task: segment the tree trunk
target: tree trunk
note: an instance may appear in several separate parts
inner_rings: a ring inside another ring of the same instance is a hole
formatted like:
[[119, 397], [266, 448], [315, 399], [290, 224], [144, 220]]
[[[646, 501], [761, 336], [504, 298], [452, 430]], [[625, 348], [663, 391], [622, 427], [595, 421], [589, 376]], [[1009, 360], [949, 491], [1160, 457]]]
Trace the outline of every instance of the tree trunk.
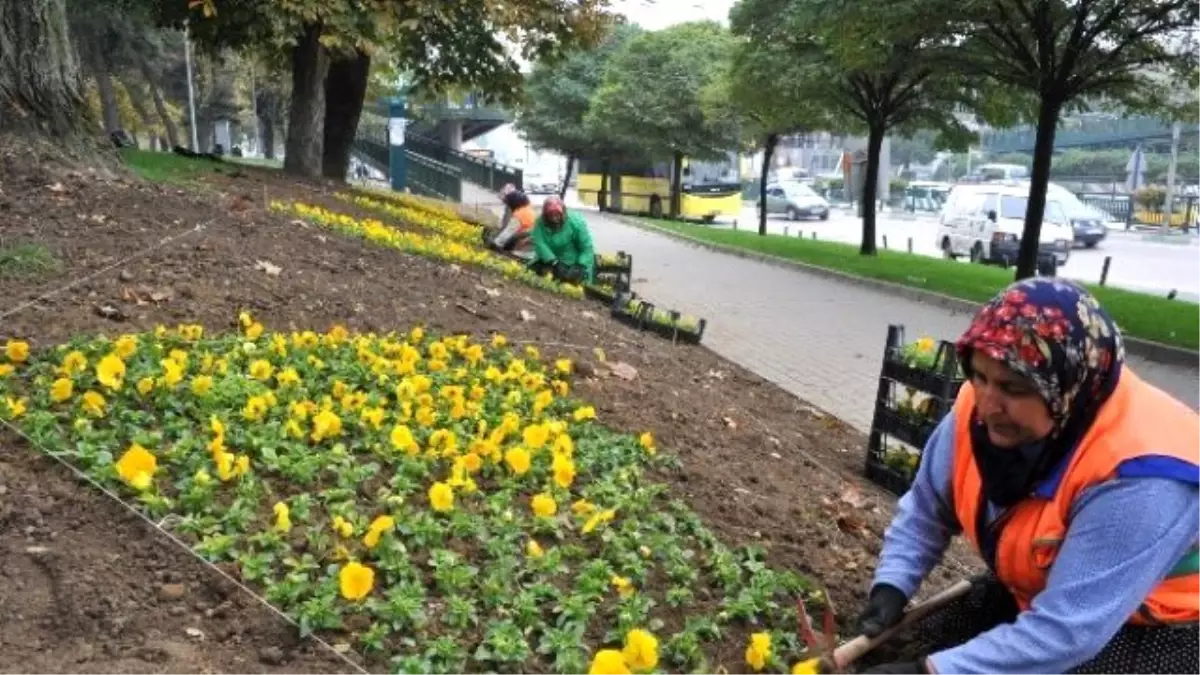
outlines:
[[325, 80], [325, 106], [323, 141], [322, 172], [325, 177], [345, 182], [349, 171], [350, 157], [367, 90], [370, 61], [370, 55], [358, 50], [353, 57], [335, 60], [330, 63], [328, 75]]
[[292, 67], [292, 98], [289, 110], [285, 151], [284, 172], [294, 175], [314, 178], [321, 176], [323, 151], [323, 125], [325, 109], [325, 90], [324, 85], [329, 66], [328, 55], [319, 40], [323, 27], [318, 23], [306, 25], [291, 53]]
[[876, 255], [876, 207], [881, 151], [886, 129], [883, 124], [874, 124], [869, 126], [868, 137], [868, 153], [861, 201], [862, 209], [862, 241], [860, 247], [860, 255]]
[[109, 70], [108, 60], [98, 53], [96, 58], [93, 62], [96, 66], [94, 74], [96, 79], [98, 92], [101, 103], [103, 125], [106, 134], [110, 135], [122, 127], [115, 89]]
[[272, 160], [276, 159], [275, 148], [276, 143], [275, 134], [275, 126], [269, 118], [265, 117], [260, 117], [261, 127], [261, 141], [260, 139], [261, 151], [265, 159]]
[[1043, 95], [1040, 103], [1030, 179], [1030, 187], [1022, 235], [1017, 260], [1017, 266], [1015, 278], [1019, 280], [1034, 276], [1037, 272], [1038, 252], [1041, 226], [1043, 220], [1057, 125], [1061, 109], [1061, 102]]
[[604, 160], [601, 164], [601, 180], [597, 202], [599, 210], [604, 213], [608, 208], [609, 175], [611, 171], [611, 164], [609, 160]]
[[144, 92], [138, 87], [122, 82], [129, 96], [130, 104], [134, 110], [138, 117], [139, 125], [139, 131], [144, 128], [148, 134], [150, 129], [153, 125], [153, 121], [145, 103]]
[[775, 133], [768, 133], [764, 143], [764, 154], [762, 164], [759, 191], [759, 224], [758, 231], [760, 236], [765, 236], [767, 232], [767, 187], [772, 159], [780, 136]]
[[576, 160], [576, 156], [573, 154], [567, 154], [567, 160], [566, 171], [560, 189], [559, 195], [560, 199], [565, 199], [570, 182], [571, 176], [575, 166]]
[[0, 0], [0, 131], [36, 134], [69, 141], [83, 141], [88, 137], [87, 126], [88, 115], [82, 94], [78, 62], [70, 39], [64, 0]]
[[683, 153], [676, 150], [673, 155], [672, 180], [670, 199], [670, 217], [673, 219], [680, 219], [682, 207], [682, 187]]
[[156, 113], [163, 125], [171, 149], [180, 146], [180, 141], [177, 126], [168, 111], [165, 102], [153, 71], [144, 57], [139, 57], [139, 68], [147, 84]]

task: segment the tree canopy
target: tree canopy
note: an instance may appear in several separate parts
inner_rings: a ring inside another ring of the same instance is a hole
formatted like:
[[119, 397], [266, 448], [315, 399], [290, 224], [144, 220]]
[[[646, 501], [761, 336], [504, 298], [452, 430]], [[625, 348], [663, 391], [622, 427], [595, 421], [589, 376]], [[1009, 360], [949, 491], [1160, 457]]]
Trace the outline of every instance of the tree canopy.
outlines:
[[640, 33], [629, 40], [609, 61], [602, 82], [593, 99], [586, 121], [587, 126], [600, 137], [625, 139], [651, 156], [674, 158], [674, 185], [671, 192], [671, 214], [680, 213], [680, 186], [683, 157], [714, 158], [738, 147], [738, 130], [730, 125], [728, 116], [713, 117], [704, 102], [704, 92], [720, 74], [721, 65], [732, 53], [732, 36], [715, 22], [693, 22], [681, 24], [659, 31]]

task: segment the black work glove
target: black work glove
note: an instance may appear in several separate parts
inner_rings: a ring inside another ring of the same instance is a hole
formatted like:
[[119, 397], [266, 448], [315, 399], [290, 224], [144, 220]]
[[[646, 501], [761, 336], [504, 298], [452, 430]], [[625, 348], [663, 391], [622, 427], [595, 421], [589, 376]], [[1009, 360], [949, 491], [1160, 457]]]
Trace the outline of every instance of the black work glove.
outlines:
[[885, 674], [910, 675], [923, 675], [927, 673], [922, 660], [918, 661], [904, 662], [896, 662], [881, 664], [860, 672], [864, 673]]
[[[887, 584], [879, 584], [872, 589], [867, 606], [858, 619], [860, 633], [868, 637], [875, 637], [898, 622], [902, 617], [908, 599], [899, 589]], [[900, 672], [898, 671], [882, 671], [886, 672]]]

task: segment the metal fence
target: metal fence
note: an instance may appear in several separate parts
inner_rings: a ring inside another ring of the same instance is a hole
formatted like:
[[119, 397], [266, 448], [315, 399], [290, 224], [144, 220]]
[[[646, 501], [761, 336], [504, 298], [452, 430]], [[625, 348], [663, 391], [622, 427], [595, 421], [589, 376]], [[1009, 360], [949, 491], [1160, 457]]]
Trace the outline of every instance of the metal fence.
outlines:
[[462, 172], [456, 167], [434, 160], [409, 150], [405, 152], [408, 160], [406, 185], [413, 194], [457, 202], [462, 202]]
[[491, 160], [453, 149], [439, 141], [419, 135], [408, 133], [405, 139], [406, 148], [411, 151], [437, 162], [454, 167], [459, 170], [462, 179], [481, 186], [492, 191], [499, 191], [503, 185], [511, 183], [519, 188], [523, 188], [523, 174], [522, 170]]

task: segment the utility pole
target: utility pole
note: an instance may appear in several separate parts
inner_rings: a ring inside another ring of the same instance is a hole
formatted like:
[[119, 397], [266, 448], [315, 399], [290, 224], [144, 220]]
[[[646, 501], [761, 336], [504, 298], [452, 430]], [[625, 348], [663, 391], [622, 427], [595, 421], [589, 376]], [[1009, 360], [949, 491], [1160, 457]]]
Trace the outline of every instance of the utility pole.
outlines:
[[187, 83], [189, 110], [189, 122], [191, 133], [191, 150], [194, 152], [199, 152], [198, 133], [196, 122], [195, 97], [193, 81], [193, 74], [190, 41], [190, 33], [188, 23], [185, 19], [184, 38], [185, 36], [185, 63]]
[[1164, 206], [1164, 222], [1162, 229], [1164, 233], [1169, 232], [1173, 213], [1178, 154], [1182, 125], [1177, 121], [1172, 124], [1172, 138], [1170, 158], [1167, 176], [1167, 182]]

